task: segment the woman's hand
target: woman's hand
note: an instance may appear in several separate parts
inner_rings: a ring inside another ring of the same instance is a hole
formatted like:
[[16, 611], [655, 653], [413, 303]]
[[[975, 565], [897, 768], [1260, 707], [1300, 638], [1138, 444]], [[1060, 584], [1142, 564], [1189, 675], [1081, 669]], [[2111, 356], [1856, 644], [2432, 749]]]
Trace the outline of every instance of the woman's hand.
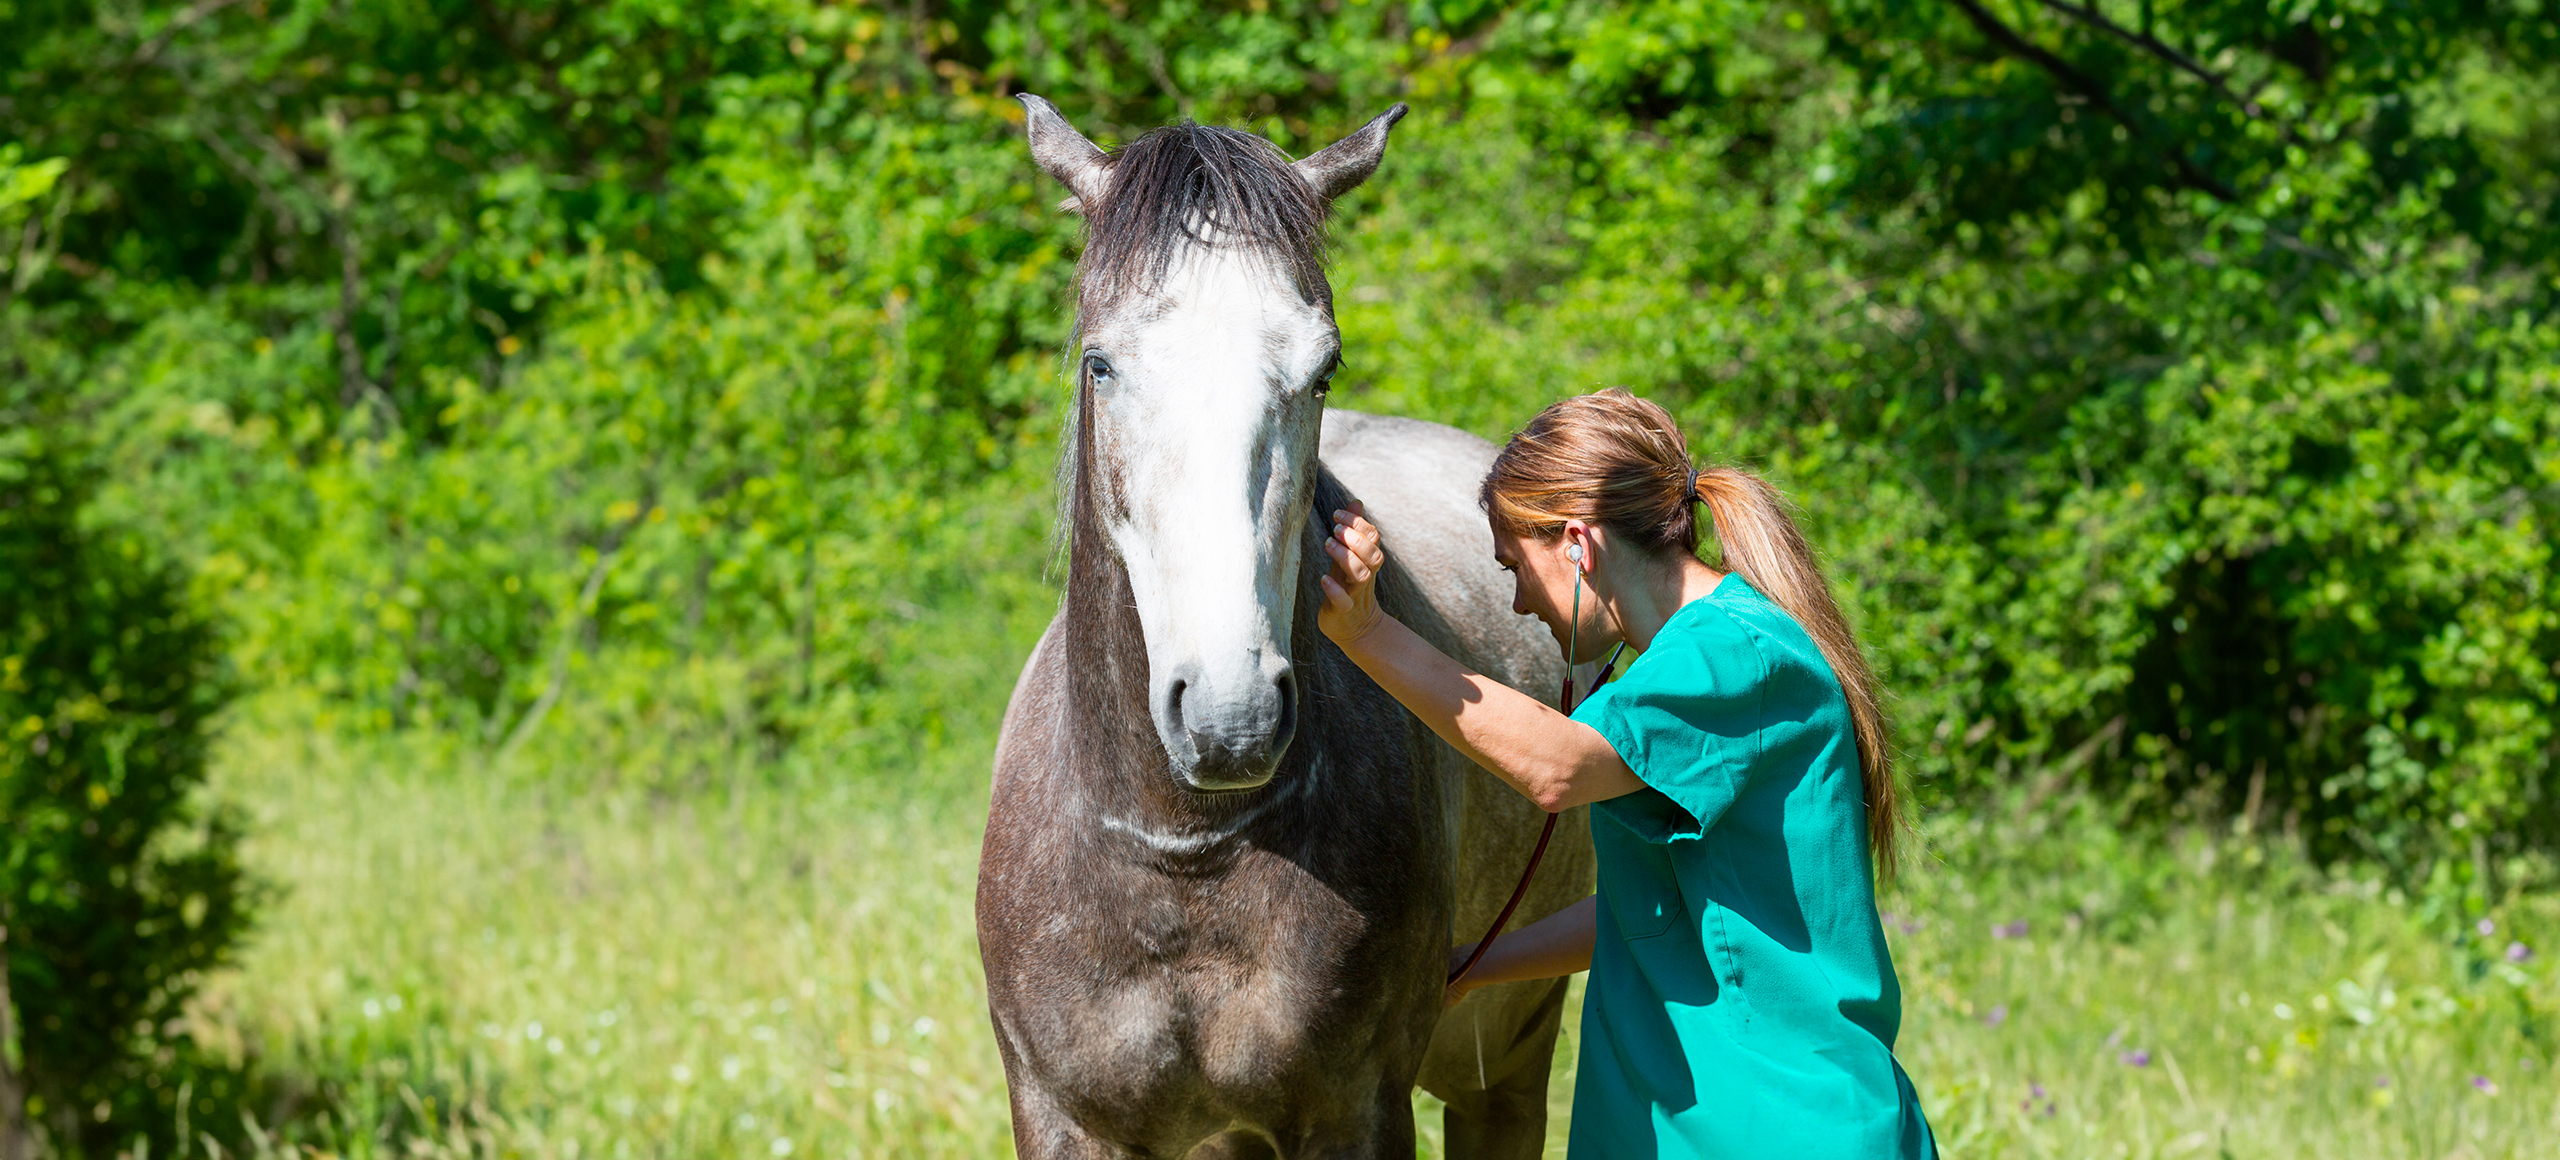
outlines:
[[[1471, 972], [1446, 983], [1444, 990], [1444, 1009], [1456, 1007], [1472, 990], [1483, 984], [1476, 981], [1475, 973]], [[1468, 963], [1478, 944], [1470, 943], [1453, 947], [1450, 953], [1447, 970], [1453, 973]]]
[[1325, 546], [1333, 565], [1321, 582], [1326, 604], [1318, 613], [1320, 629], [1338, 645], [1347, 647], [1374, 630], [1383, 618], [1374, 596], [1375, 579], [1385, 560], [1379, 530], [1366, 519], [1363, 505], [1354, 500], [1347, 509], [1333, 512], [1333, 529]]

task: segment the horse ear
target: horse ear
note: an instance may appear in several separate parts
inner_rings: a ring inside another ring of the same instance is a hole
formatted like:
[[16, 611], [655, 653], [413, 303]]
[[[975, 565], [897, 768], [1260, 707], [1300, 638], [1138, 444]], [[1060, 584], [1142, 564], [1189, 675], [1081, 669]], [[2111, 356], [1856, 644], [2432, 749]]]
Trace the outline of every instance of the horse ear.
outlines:
[[1409, 111], [1406, 104], [1398, 103], [1366, 124], [1358, 131], [1328, 147], [1293, 163], [1293, 168], [1322, 198], [1329, 201], [1357, 187], [1373, 173], [1382, 159], [1390, 129]]
[[1081, 213], [1085, 207], [1095, 205], [1108, 186], [1109, 159], [1105, 153], [1075, 129], [1051, 103], [1034, 94], [1016, 94], [1026, 111], [1028, 142], [1033, 159], [1043, 170], [1066, 186], [1072, 196], [1059, 205], [1068, 213]]

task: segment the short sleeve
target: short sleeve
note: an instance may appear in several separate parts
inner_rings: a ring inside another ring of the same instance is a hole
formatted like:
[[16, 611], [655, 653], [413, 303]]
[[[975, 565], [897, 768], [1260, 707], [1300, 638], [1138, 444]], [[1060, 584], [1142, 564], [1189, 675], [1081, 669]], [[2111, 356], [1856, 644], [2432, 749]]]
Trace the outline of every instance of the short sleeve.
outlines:
[[1694, 609], [1702, 614], [1665, 627], [1654, 647], [1618, 680], [1594, 691], [1571, 715], [1596, 730], [1648, 789], [1597, 803], [1593, 807], [1653, 843], [1695, 838], [1714, 826], [1737, 797], [1756, 760], [1768, 665], [1749, 632], [1718, 611]]

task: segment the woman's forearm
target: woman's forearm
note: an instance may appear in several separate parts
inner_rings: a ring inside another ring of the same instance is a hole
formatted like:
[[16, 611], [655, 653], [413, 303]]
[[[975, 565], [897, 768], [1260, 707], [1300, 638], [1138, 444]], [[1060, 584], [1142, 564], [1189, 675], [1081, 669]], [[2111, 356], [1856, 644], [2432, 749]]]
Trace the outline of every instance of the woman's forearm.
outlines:
[[[1496, 938], [1492, 946], [1456, 985], [1465, 989], [1505, 982], [1559, 977], [1590, 969], [1596, 934], [1596, 896], [1588, 896], [1554, 913]], [[1453, 963], [1462, 962], [1474, 948], [1470, 945], [1453, 950]]]
[[1354, 640], [1337, 642], [1357, 665], [1452, 746], [1550, 812], [1631, 793], [1644, 787], [1597, 731], [1520, 692], [1457, 663], [1392, 616], [1380, 615], [1372, 627]]

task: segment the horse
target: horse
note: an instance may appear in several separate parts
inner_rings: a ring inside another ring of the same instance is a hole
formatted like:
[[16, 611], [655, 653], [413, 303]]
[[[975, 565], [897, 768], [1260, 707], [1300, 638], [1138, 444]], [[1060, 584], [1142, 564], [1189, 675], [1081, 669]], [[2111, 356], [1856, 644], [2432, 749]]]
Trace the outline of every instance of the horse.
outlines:
[[[1401, 103], [1335, 144], [1294, 162], [1259, 135], [1186, 123], [1153, 130], [1106, 154], [1039, 96], [1023, 95], [1030, 151], [1086, 221], [1077, 292], [1074, 406], [1059, 459], [1065, 593], [1012, 692], [998, 740], [975, 906], [991, 1019], [1006, 1072], [1016, 1151], [1024, 1158], [1411, 1157], [1415, 1085], [1442, 1098], [1451, 1157], [1535, 1157], [1542, 1151], [1548, 1073], [1566, 987], [1563, 979], [1487, 986], [1443, 1010], [1452, 934], [1475, 938], [1507, 899], [1544, 815], [1415, 721], [1316, 630], [1328, 513], [1358, 497], [1394, 551], [1377, 588], [1383, 607], [1467, 664], [1518, 687], [1554, 688], [1566, 670], [1550, 635], [1514, 610], [1474, 493], [1495, 452], [1485, 441], [1438, 424], [1325, 409], [1341, 346], [1321, 249], [1329, 205], [1377, 169]], [[1588, 893], [1594, 873], [1586, 823], [1568, 818], [1516, 920], [1530, 922]]]

